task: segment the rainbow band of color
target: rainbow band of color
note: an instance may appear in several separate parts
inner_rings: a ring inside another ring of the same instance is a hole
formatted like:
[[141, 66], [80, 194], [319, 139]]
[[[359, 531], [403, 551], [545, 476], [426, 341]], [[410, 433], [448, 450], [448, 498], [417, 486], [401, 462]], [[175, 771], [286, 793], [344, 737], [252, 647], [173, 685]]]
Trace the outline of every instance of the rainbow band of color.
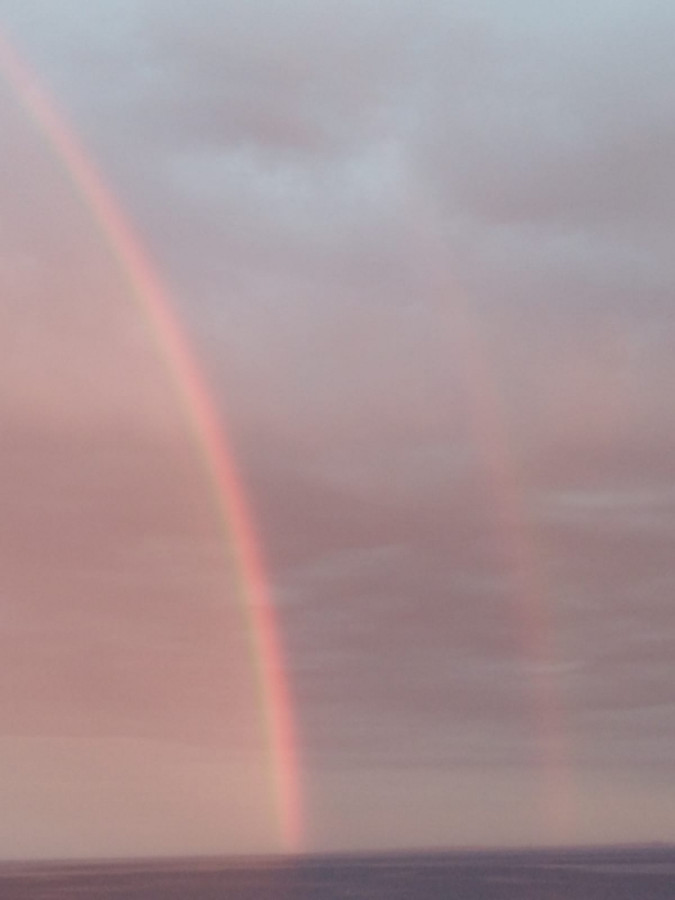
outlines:
[[522, 659], [529, 677], [531, 726], [537, 753], [536, 764], [540, 775], [542, 834], [551, 844], [575, 842], [577, 794], [568, 743], [563, 699], [554, 675], [555, 661], [552, 620], [549, 609], [547, 587], [541, 564], [537, 537], [528, 519], [523, 480], [520, 475], [496, 378], [489, 365], [489, 352], [481, 333], [479, 317], [472, 310], [465, 294], [447, 274], [448, 251], [443, 236], [443, 227], [432, 196], [421, 186], [419, 205], [411, 205], [409, 219], [418, 229], [414, 232], [419, 258], [425, 261], [424, 283], [431, 295], [441, 299], [439, 310], [443, 331], [451, 334], [453, 353], [465, 400], [469, 431], [484, 481], [487, 495], [492, 501], [494, 535], [498, 541], [502, 570], [508, 579], [513, 600], [511, 606], [516, 622]]
[[295, 730], [278, 626], [267, 586], [260, 550], [252, 525], [243, 490], [214, 405], [178, 320], [171, 308], [167, 292], [136, 235], [92, 161], [34, 75], [4, 37], [0, 34], [0, 67], [30, 116], [56, 155], [62, 162], [149, 321], [160, 352], [174, 381], [189, 422], [205, 458], [218, 500], [219, 512], [237, 563], [238, 590], [243, 597], [262, 697], [274, 792], [283, 846], [288, 850], [297, 850], [301, 844], [302, 810]]
[[531, 709], [539, 756], [537, 762], [542, 774], [542, 802], [543, 826], [551, 843], [574, 843], [576, 792], [565, 733], [563, 702], [550, 669], [555, 660], [552, 624], [547, 602], [548, 594], [541, 569], [536, 539], [528, 522], [523, 488], [511, 447], [507, 425], [499, 403], [493, 377], [485, 363], [488, 356], [465, 303], [457, 297], [454, 321], [460, 367], [463, 372], [471, 430], [482, 468], [495, 501], [495, 530], [499, 537], [504, 570], [508, 572], [516, 600], [514, 606], [524, 661], [531, 669]]

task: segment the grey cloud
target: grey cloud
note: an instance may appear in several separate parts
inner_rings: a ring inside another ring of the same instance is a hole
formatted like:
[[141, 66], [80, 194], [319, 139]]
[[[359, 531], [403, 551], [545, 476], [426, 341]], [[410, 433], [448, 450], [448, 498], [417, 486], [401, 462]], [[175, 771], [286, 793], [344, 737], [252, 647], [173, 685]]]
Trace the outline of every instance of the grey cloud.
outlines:
[[664, 36], [672, 25], [672, 16], [664, 6], [645, 8], [589, 5], [581, 16], [570, 15], [570, 10], [543, 8], [539, 16], [528, 3], [525, 21], [517, 16], [484, 25], [492, 54], [480, 54], [482, 68], [468, 85], [456, 77], [447, 79], [445, 93], [447, 118], [440, 131], [446, 138], [438, 145], [439, 131], [431, 131], [430, 146], [436, 141], [439, 169], [458, 193], [459, 202], [507, 220], [530, 217], [545, 222], [585, 221], [588, 225], [600, 217], [669, 211], [666, 147], [673, 127], [663, 87], [671, 83], [672, 60]]
[[[101, 4], [0, 4], [89, 143], [165, 269], [230, 425], [277, 591], [308, 756], [313, 768], [426, 767], [432, 773], [454, 765], [527, 766], [536, 758], [533, 682], [547, 683], [566, 713], [582, 764], [665, 764], [671, 732], [672, 613], [673, 364], [670, 159], [673, 142], [671, 12], [664, 4], [594, 2], [575, 9], [552, 3], [380, 4], [159, 3], [117, 3], [112, 24]], [[21, 328], [39, 345], [50, 371], [6, 347], [2, 362], [14, 372], [6, 491], [17, 520], [41, 537], [44, 572], [88, 555], [76, 581], [97, 603], [70, 605], [67, 626], [88, 633], [94, 650], [84, 663], [46, 644], [26, 606], [12, 628], [39, 644], [67, 692], [84, 671], [99, 674], [77, 697], [78, 715], [106, 695], [106, 728], [142, 729], [143, 703], [170, 704], [170, 687], [151, 675], [141, 698], [132, 693], [142, 667], [135, 627], [147, 634], [156, 660], [190, 682], [179, 705], [204, 742], [215, 739], [201, 717], [213, 699], [215, 570], [205, 508], [194, 500], [190, 455], [159, 386], [134, 405], [135, 387], [147, 379], [146, 360], [124, 375], [103, 351], [98, 320], [113, 295], [96, 266], [70, 282], [89, 224], [63, 218], [65, 190], [50, 202], [36, 248], [30, 243], [43, 201], [15, 147], [2, 157], [18, 178], [0, 187], [9, 211], [3, 231], [4, 335]], [[517, 619], [523, 577], [508, 567], [503, 520], [515, 524], [541, 579], [555, 657], [538, 672]], [[35, 585], [20, 567], [35, 549], [26, 543], [17, 549], [15, 577], [26, 598]], [[74, 301], [49, 311], [40, 299], [50, 282]], [[22, 690], [54, 691], [15, 661]], [[107, 533], [104, 555], [81, 523], [90, 515]], [[119, 601], [119, 568], [144, 602]], [[118, 320], [114, 331], [138, 349], [134, 322]], [[172, 717], [151, 727], [175, 739], [181, 725]], [[199, 602], [180, 601], [190, 576], [199, 584]], [[190, 653], [204, 640], [210, 648], [198, 673]], [[124, 696], [108, 695], [103, 672], [114, 673]], [[146, 486], [147, 466], [160, 456], [165, 468]], [[49, 235], [75, 228], [72, 249]], [[28, 503], [13, 483], [34, 480]], [[128, 497], [143, 494], [145, 506], [129, 513]], [[237, 625], [228, 619], [236, 668]], [[503, 494], [516, 493], [517, 518]], [[86, 379], [99, 366], [96, 392]]]

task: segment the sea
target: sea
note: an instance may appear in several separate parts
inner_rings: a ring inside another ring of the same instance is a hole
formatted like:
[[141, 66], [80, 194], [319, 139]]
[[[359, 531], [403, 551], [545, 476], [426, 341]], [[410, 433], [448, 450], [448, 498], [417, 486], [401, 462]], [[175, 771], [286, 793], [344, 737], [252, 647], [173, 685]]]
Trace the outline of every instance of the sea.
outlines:
[[73, 862], [8, 862], [0, 864], [0, 900], [187, 900], [400, 900], [617, 900], [675, 900], [675, 846], [544, 850], [439, 852], [242, 859], [191, 859]]

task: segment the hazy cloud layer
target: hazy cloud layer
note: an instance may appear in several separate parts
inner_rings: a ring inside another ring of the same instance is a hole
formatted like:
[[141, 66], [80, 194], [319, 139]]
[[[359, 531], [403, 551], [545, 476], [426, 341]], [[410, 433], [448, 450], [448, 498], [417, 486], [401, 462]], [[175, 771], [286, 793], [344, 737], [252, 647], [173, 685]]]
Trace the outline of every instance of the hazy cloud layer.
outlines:
[[[330, 811], [345, 779], [384, 797], [379, 771], [400, 773], [402, 806], [419, 811], [443, 780], [448, 799], [472, 765], [499, 796], [515, 768], [531, 790], [551, 731], [565, 732], [565, 763], [583, 782], [576, 823], [588, 816], [583, 838], [665, 838], [662, 810], [631, 825], [631, 803], [646, 804], [667, 785], [675, 723], [672, 541], [675, 529], [673, 262], [674, 11], [660, 2], [516, 3], [224, 2], [3, 2], [0, 17], [73, 120], [167, 278], [231, 430], [266, 549], [289, 648], [289, 662], [312, 789], [314, 846], [343, 844], [358, 802]], [[96, 708], [105, 724], [85, 733], [147, 737], [142, 702], [164, 709], [170, 682], [191, 684], [176, 716], [157, 712], [150, 736], [212, 745], [219, 731], [209, 720], [209, 678], [233, 678], [246, 649], [235, 637], [231, 669], [219, 668], [212, 628], [223, 583], [209, 508], [189, 441], [138, 320], [58, 166], [27, 128], [6, 87], [2, 97], [0, 276], [3, 287], [2, 378], [8, 579], [23, 598], [0, 637], [11, 645], [16, 627], [33, 653], [59, 633], [60, 673], [84, 668], [81, 630], [115, 651], [117, 669], [83, 690], [69, 688], [53, 719]], [[432, 802], [418, 842], [506, 840], [479, 800], [467, 840]], [[606, 816], [587, 797], [612, 793], [598, 772], [611, 764], [632, 780]], [[53, 563], [29, 567], [26, 560], [39, 537], [44, 558], [69, 570], [49, 601], [62, 626], [44, 616]], [[415, 841], [408, 825], [390, 833], [372, 816], [359, 841], [377, 843]], [[42, 696], [23, 662], [15, 660], [19, 696]], [[539, 814], [528, 810], [513, 840], [534, 839]], [[125, 624], [117, 579], [123, 569], [134, 617]], [[82, 611], [83, 583], [98, 583], [98, 602]], [[138, 662], [140, 633], [153, 648], [150, 664]], [[174, 613], [158, 624], [153, 611], [175, 597]], [[178, 645], [201, 654], [199, 675]], [[109, 678], [125, 692], [123, 699], [107, 697]], [[187, 599], [193, 583], [199, 587], [198, 613]], [[129, 687], [143, 675], [145, 702]]]

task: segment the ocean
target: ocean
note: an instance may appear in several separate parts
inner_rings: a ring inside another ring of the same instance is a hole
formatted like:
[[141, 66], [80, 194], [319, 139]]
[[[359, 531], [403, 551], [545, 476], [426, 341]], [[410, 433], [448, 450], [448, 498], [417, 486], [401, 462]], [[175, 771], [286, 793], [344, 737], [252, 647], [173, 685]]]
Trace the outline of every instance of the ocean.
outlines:
[[587, 849], [557, 851], [443, 852], [235, 860], [193, 859], [69, 863], [4, 863], [0, 865], [0, 900], [172, 900], [390, 900], [605, 900], [675, 900], [675, 848], [660, 847]]

